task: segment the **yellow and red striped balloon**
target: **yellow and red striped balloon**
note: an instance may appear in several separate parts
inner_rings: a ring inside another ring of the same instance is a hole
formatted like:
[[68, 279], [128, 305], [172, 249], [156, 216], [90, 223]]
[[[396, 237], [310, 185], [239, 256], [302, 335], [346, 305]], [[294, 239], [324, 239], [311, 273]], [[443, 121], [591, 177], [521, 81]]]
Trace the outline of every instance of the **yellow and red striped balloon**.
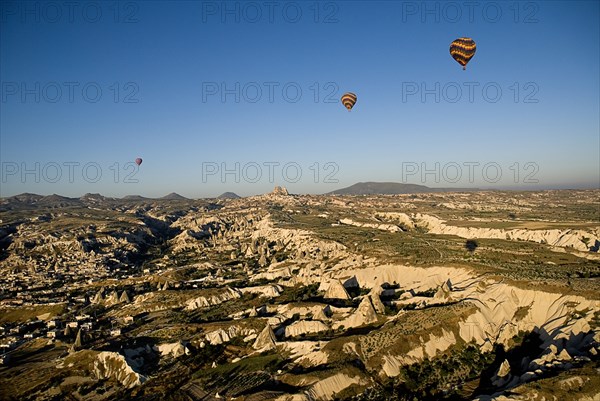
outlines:
[[453, 41], [450, 46], [450, 54], [459, 64], [463, 66], [463, 70], [466, 70], [466, 65], [471, 59], [474, 55], [476, 51], [476, 45], [474, 41], [470, 38], [463, 37]]
[[357, 95], [351, 92], [347, 92], [341, 97], [341, 101], [345, 108], [346, 107], [350, 112], [357, 100]]

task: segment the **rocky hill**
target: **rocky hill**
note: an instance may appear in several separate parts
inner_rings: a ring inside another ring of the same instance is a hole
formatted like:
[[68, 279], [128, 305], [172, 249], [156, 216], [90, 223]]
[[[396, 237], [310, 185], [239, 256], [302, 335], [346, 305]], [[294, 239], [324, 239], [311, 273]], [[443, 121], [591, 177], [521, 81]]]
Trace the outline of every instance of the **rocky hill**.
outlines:
[[241, 197], [235, 193], [231, 192], [225, 192], [218, 196], [217, 199], [238, 199]]
[[419, 193], [442, 192], [457, 192], [472, 191], [477, 190], [472, 188], [432, 188], [422, 185], [387, 182], [360, 182], [348, 187], [329, 192], [330, 195], [371, 195], [375, 194], [382, 195], [411, 194]]

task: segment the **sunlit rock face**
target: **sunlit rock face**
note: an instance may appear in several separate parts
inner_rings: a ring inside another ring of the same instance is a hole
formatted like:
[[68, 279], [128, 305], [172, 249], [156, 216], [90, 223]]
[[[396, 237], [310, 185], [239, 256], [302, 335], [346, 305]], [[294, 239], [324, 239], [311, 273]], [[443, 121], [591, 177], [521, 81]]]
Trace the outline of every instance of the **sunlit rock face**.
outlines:
[[110, 379], [118, 381], [120, 383], [125, 387], [131, 388], [142, 384], [146, 379], [145, 377], [134, 371], [124, 356], [114, 352], [100, 352], [94, 364], [94, 374], [100, 379]]

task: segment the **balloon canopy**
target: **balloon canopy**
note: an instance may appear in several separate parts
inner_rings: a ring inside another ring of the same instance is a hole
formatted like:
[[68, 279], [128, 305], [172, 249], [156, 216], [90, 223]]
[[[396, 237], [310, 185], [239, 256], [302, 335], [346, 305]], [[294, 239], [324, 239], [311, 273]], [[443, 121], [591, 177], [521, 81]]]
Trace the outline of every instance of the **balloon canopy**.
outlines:
[[467, 63], [471, 60], [474, 55], [476, 51], [476, 45], [473, 39], [464, 37], [455, 40], [451, 43], [450, 48], [450, 54], [459, 64], [463, 66], [463, 70], [466, 70]]
[[347, 92], [341, 97], [341, 101], [344, 106], [350, 111], [353, 107], [355, 104], [357, 100], [357, 95], [351, 92]]

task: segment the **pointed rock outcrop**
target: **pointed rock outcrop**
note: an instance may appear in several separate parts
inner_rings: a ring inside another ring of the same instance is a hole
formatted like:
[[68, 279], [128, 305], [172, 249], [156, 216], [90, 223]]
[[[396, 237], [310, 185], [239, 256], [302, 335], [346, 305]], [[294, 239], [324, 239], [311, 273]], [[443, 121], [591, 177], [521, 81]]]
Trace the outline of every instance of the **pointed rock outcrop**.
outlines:
[[357, 276], [352, 276], [352, 277], [344, 281], [343, 286], [348, 289], [351, 288], [359, 288], [359, 283], [356, 277]]
[[263, 267], [267, 265], [267, 259], [264, 253], [260, 258], [258, 262], [260, 267]]
[[119, 298], [119, 302], [122, 303], [130, 303], [131, 301], [131, 300], [127, 292], [125, 291], [124, 290], [121, 294], [121, 295]]
[[349, 294], [339, 280], [331, 281], [329, 286], [325, 293], [324, 298], [329, 299], [336, 299], [349, 300], [350, 298]]
[[258, 336], [253, 344], [253, 348], [257, 350], [261, 350], [266, 351], [271, 350], [276, 348], [276, 337], [271, 327], [268, 323]]
[[95, 295], [91, 302], [95, 304], [99, 304], [103, 302], [104, 301], [103, 290], [104, 289], [100, 289]]
[[447, 281], [443, 283], [437, 291], [434, 296], [434, 299], [449, 299], [451, 298], [452, 286], [450, 279], [447, 280]]
[[380, 295], [382, 291], [381, 287], [375, 287], [377, 288], [373, 288], [369, 294], [370, 299], [373, 306], [375, 310], [378, 314], [385, 314], [385, 307], [382, 301], [381, 300]]
[[315, 314], [314, 313], [313, 320], [326, 321], [330, 320], [329, 319], [325, 313], [323, 309], [319, 309]]
[[511, 368], [509, 362], [505, 359], [499, 367], [492, 379], [492, 384], [498, 387], [502, 386], [509, 382], [512, 377], [511, 372], [510, 374]]
[[83, 344], [82, 337], [81, 329], [79, 329], [74, 344], [71, 346], [69, 351], [72, 353], [77, 351], [81, 349]]
[[289, 193], [285, 187], [277, 186], [276, 185], [274, 189], [271, 193], [271, 195], [277, 195], [288, 196], [289, 194]]
[[378, 320], [376, 311], [372, 304], [370, 296], [365, 296], [362, 300], [357, 309], [350, 316], [345, 319], [334, 324], [334, 329], [343, 326], [346, 328], [355, 327], [361, 326], [377, 322]]
[[72, 328], [68, 325], [67, 325], [64, 330], [63, 333], [64, 336], [67, 337], [71, 337], [73, 333]]
[[110, 294], [105, 300], [106, 304], [109, 305], [114, 305], [119, 303], [119, 297], [117, 292], [115, 291], [117, 290], [113, 290]]

